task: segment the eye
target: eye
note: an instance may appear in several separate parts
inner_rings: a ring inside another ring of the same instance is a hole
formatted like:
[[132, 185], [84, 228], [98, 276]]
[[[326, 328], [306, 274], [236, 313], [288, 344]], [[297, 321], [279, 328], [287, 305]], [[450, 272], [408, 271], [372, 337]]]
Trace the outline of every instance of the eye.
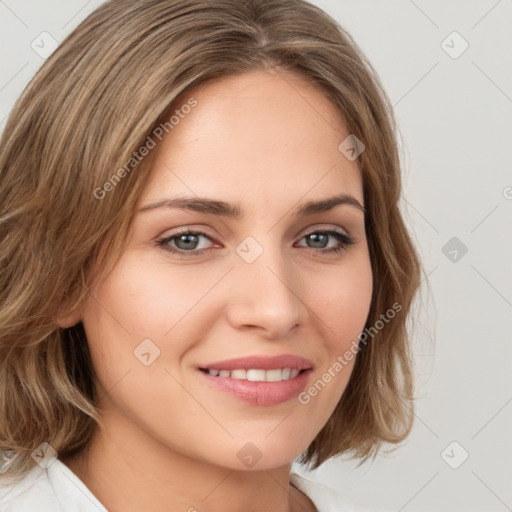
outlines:
[[[212, 251], [213, 247], [201, 247], [201, 237], [213, 242], [213, 238], [204, 232], [184, 229], [178, 232], [160, 239], [156, 243], [164, 249], [175, 254], [179, 257], [183, 257], [203, 255], [206, 252]], [[303, 236], [300, 240], [306, 240], [314, 245], [309, 247], [315, 252], [324, 254], [329, 253], [337, 254], [344, 250], [348, 250], [349, 246], [356, 242], [347, 234], [333, 230], [317, 230], [309, 233]], [[333, 247], [328, 247], [328, 243], [329, 239], [335, 239], [339, 243]]]
[[[311, 248], [318, 252], [325, 253], [332, 253], [337, 254], [344, 250], [348, 250], [349, 246], [354, 244], [355, 242], [352, 237], [344, 233], [333, 230], [326, 230], [324, 231], [314, 231], [305, 235], [302, 239], [308, 240], [315, 245]], [[328, 248], [324, 248], [328, 242], [329, 238], [333, 238], [338, 241], [338, 245]]]
[[[211, 248], [198, 247], [201, 245], [199, 241], [202, 237], [212, 241], [210, 236], [203, 232], [199, 231], [195, 231], [188, 229], [184, 229], [176, 233], [158, 240], [156, 244], [172, 252], [178, 254], [185, 252], [193, 256], [200, 252], [211, 250]], [[171, 245], [173, 242], [176, 246]]]

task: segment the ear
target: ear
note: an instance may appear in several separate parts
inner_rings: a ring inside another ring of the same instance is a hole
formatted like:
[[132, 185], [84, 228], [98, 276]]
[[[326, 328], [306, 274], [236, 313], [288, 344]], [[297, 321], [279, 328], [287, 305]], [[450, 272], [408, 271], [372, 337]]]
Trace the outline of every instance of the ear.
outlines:
[[75, 325], [81, 321], [81, 314], [79, 310], [76, 310], [71, 313], [65, 316], [61, 316], [57, 317], [56, 321], [58, 326], [64, 329], [69, 328]]

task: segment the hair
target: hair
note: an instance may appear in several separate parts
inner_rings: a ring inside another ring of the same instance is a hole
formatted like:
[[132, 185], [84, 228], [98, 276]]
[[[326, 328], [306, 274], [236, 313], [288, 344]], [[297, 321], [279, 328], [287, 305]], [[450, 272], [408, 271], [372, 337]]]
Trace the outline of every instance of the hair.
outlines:
[[350, 380], [332, 415], [299, 460], [316, 468], [329, 458], [345, 453], [364, 461], [377, 453], [383, 443], [397, 444], [409, 434], [413, 418], [413, 378], [408, 319], [423, 269], [400, 212], [401, 176], [396, 126], [391, 105], [376, 72], [348, 32], [322, 10], [304, 0], [110, 0], [93, 12], [65, 39], [34, 76], [13, 107], [0, 142], [0, 451], [5, 453], [3, 477], [19, 477], [36, 465], [30, 454], [42, 442], [47, 442], [62, 456], [71, 455], [84, 449], [101, 420], [93, 383], [95, 376], [82, 323], [64, 329], [57, 325], [57, 316], [71, 313], [83, 303], [93, 279], [107, 274], [123, 252], [137, 201], [151, 171], [152, 153], [137, 162], [109, 194], [95, 192], [132, 158], [176, 102], [195, 86], [257, 70], [299, 74], [320, 86], [338, 110], [350, 132], [363, 142], [366, 150], [357, 159], [363, 178], [366, 230], [374, 285], [366, 327], [371, 328], [394, 303], [397, 315], [358, 352]]

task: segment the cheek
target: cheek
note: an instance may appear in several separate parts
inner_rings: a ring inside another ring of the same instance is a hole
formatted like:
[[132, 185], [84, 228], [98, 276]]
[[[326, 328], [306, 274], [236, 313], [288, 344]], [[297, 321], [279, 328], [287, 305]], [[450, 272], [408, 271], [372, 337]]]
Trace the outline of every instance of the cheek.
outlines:
[[326, 274], [323, 278], [320, 274], [316, 279], [317, 286], [310, 296], [315, 308], [312, 308], [321, 320], [320, 324], [323, 331], [323, 337], [330, 351], [332, 356], [334, 352], [339, 353], [344, 352], [354, 340], [357, 341], [359, 335], [364, 328], [370, 310], [373, 288], [373, 280], [369, 256], [355, 260], [351, 265], [341, 266], [336, 276]]
[[298, 398], [309, 418], [310, 432], [312, 437], [323, 427], [333, 412], [346, 388], [356, 361], [359, 337], [364, 328], [370, 308], [373, 288], [373, 279], [369, 258], [362, 257], [342, 267], [334, 280], [332, 274], [316, 281], [319, 285], [310, 296], [315, 305], [313, 309], [317, 318], [316, 324], [321, 332], [324, 350], [321, 364], [309, 385]]
[[[125, 256], [103, 282], [91, 290], [91, 297], [86, 303], [83, 310], [83, 322], [90, 348], [91, 355], [101, 383], [105, 388], [109, 388], [130, 372], [129, 382], [133, 382], [138, 374], [146, 369], [137, 358], [137, 354], [150, 352], [150, 359], [157, 355], [150, 368], [174, 366], [193, 343], [191, 340], [201, 339], [201, 335], [208, 325], [203, 315], [204, 298], [219, 279], [218, 272], [198, 273], [194, 266], [174, 268], [166, 265], [145, 264], [143, 259], [135, 253]], [[148, 389], [148, 380], [140, 389]]]
[[187, 321], [194, 309], [218, 279], [218, 276], [211, 273], [205, 276], [199, 275], [191, 266], [190, 270], [185, 267], [175, 269], [161, 265], [138, 265], [127, 259], [92, 293], [98, 304], [92, 304], [91, 316], [109, 329], [113, 329], [126, 338], [128, 333], [131, 340], [150, 338], [160, 339], [177, 325]]

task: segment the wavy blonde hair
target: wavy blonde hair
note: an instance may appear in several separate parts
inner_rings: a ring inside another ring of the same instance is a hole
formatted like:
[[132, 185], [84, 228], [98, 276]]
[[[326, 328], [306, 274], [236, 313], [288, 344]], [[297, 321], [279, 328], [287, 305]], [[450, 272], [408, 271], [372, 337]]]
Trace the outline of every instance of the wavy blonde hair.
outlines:
[[97, 423], [101, 421], [93, 384], [95, 376], [82, 323], [67, 329], [59, 328], [55, 319], [78, 308], [86, 296], [93, 274], [106, 275], [122, 252], [137, 200], [151, 169], [152, 155], [148, 155], [100, 201], [93, 193], [141, 147], [178, 97], [197, 85], [254, 70], [272, 69], [297, 73], [320, 85], [343, 117], [350, 132], [362, 140], [367, 148], [358, 158], [363, 178], [366, 229], [375, 286], [366, 327], [372, 327], [393, 303], [401, 304], [401, 312], [358, 353], [349, 383], [330, 419], [305, 451], [300, 462], [317, 467], [332, 456], [345, 453], [364, 460], [377, 453], [383, 442], [398, 443], [409, 434], [413, 416], [413, 387], [409, 329], [406, 321], [420, 281], [421, 266], [400, 212], [401, 172], [397, 147], [397, 130], [390, 103], [375, 71], [349, 34], [322, 10], [303, 0], [110, 0], [95, 11], [66, 38], [36, 74], [13, 107], [0, 142], [0, 449], [5, 454], [4, 477], [20, 477], [35, 464], [30, 454], [44, 440], [65, 457], [85, 448]]

